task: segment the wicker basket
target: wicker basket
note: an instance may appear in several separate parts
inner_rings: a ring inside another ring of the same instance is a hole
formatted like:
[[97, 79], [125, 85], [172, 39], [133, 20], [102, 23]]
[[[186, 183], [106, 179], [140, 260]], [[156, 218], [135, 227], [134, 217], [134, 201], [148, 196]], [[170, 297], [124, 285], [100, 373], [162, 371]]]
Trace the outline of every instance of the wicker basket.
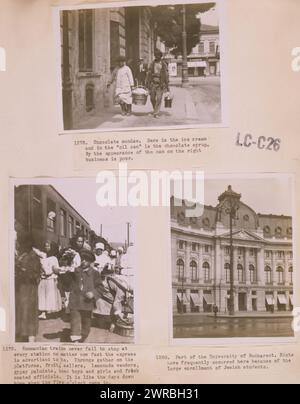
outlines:
[[[148, 96], [149, 93], [148, 92], [145, 87], [138, 87], [134, 89], [132, 94], [133, 98], [133, 104], [138, 105], [143, 105], [143, 106], [147, 104]], [[145, 90], [143, 91], [140, 90]]]

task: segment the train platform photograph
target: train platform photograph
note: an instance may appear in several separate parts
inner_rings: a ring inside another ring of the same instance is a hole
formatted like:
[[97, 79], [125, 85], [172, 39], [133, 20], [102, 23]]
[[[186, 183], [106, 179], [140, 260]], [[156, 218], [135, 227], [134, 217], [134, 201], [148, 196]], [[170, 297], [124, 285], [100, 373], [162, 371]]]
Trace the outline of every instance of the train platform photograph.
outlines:
[[97, 188], [92, 178], [57, 180], [15, 180], [13, 185], [14, 201], [14, 227], [11, 238], [13, 255], [14, 271], [15, 342], [26, 343], [65, 343], [132, 344], [135, 340], [135, 302], [134, 298], [135, 282], [135, 219], [131, 208], [104, 208], [97, 205], [96, 196]]

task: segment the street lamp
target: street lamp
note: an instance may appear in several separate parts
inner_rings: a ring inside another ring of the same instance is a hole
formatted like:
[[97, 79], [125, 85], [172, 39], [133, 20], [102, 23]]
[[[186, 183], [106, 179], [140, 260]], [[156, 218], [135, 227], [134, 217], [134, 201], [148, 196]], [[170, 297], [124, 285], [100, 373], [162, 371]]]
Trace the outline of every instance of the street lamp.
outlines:
[[182, 71], [182, 87], [186, 87], [187, 86], [189, 81], [188, 74], [188, 70], [187, 51], [187, 36], [186, 17], [186, 5], [183, 5], [182, 11], [183, 17], [183, 34], [182, 32], [183, 40], [183, 52]]
[[238, 194], [233, 191], [231, 186], [228, 186], [228, 188], [219, 198], [220, 203], [219, 207], [219, 211], [229, 215], [230, 233], [230, 294], [229, 315], [233, 317], [235, 313], [234, 304], [234, 272], [233, 241], [233, 220], [237, 218], [237, 213], [239, 209], [239, 205], [241, 194]]

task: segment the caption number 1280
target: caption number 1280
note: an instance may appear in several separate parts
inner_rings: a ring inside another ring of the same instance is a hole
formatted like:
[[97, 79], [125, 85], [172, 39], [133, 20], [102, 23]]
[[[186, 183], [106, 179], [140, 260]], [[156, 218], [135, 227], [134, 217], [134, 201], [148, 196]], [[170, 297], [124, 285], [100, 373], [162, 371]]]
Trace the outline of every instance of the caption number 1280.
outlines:
[[274, 151], [277, 152], [280, 150], [281, 144], [281, 139], [278, 138], [261, 136], [257, 137], [257, 138], [250, 134], [242, 135], [238, 132], [236, 143], [237, 146], [249, 148], [252, 147], [256, 147], [260, 150]]

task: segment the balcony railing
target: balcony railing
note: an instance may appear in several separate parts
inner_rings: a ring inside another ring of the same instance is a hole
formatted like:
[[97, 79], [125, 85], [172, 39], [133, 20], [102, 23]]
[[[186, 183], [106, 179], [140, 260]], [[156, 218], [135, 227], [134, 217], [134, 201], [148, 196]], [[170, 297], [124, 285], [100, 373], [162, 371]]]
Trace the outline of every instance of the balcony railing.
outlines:
[[200, 279], [192, 279], [191, 282], [194, 283], [200, 283]]
[[187, 280], [187, 278], [183, 277], [185, 278], [180, 278], [182, 277], [178, 278], [178, 283], [185, 283]]

